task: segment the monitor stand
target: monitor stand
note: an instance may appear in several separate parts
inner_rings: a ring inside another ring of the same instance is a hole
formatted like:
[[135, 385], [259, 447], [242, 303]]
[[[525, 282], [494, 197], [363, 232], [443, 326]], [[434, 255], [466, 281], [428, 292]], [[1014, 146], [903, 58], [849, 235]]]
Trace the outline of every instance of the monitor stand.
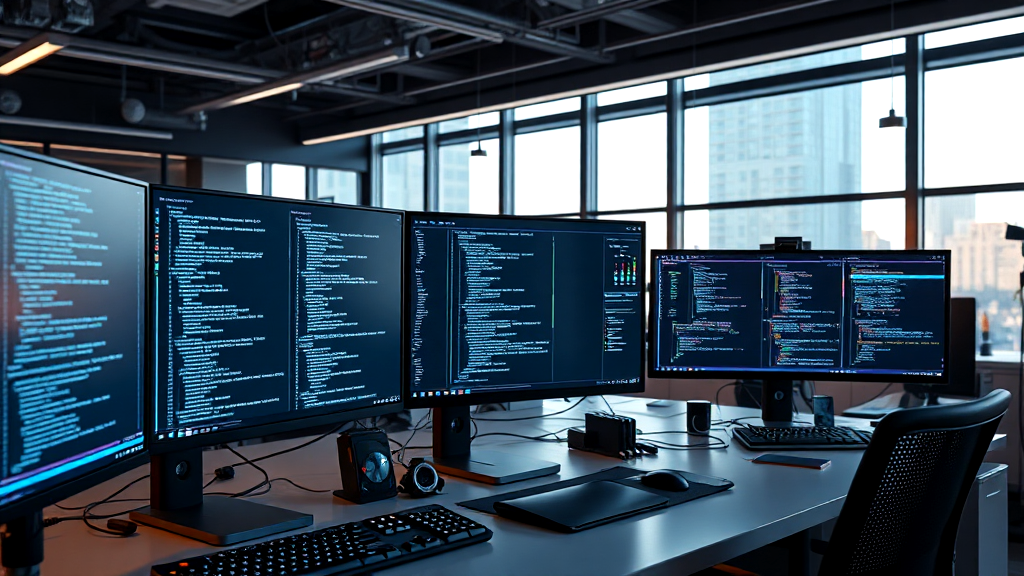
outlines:
[[764, 426], [769, 427], [793, 427], [793, 393], [794, 381], [788, 380], [765, 379], [762, 383], [761, 409]]
[[4, 569], [3, 573], [9, 576], [40, 576], [40, 565], [43, 561], [44, 539], [43, 532], [44, 528], [42, 510], [37, 510], [24, 516], [8, 521], [0, 535], [0, 562]]
[[309, 526], [313, 523], [313, 516], [236, 498], [203, 495], [202, 449], [198, 448], [153, 456], [151, 460], [151, 506], [130, 513], [129, 517], [133, 521], [218, 546], [225, 546], [277, 533]]
[[471, 423], [470, 408], [466, 406], [445, 408], [434, 408], [432, 412], [433, 426], [433, 458], [426, 458], [440, 473], [494, 485], [509, 483], [559, 473], [561, 464], [506, 453], [486, 450], [477, 450], [470, 452], [471, 434]]

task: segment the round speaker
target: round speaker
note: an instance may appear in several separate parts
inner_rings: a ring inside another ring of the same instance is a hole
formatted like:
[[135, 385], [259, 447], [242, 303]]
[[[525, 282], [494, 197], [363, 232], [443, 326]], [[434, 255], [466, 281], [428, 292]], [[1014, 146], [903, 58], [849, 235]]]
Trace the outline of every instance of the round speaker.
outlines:
[[371, 482], [378, 483], [384, 482], [389, 477], [390, 466], [389, 459], [383, 454], [379, 452], [373, 452], [367, 456], [362, 468], [363, 473]]

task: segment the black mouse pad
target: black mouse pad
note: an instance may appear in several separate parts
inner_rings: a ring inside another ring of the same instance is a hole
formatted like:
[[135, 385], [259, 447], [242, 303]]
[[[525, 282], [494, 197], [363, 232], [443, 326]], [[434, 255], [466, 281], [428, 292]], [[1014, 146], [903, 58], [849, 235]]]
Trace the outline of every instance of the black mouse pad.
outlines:
[[612, 481], [595, 481], [529, 496], [496, 502], [493, 506], [500, 516], [539, 526], [565, 532], [576, 532], [611, 522], [616, 520], [667, 506], [668, 498], [645, 490], [641, 490]]
[[649, 471], [621, 466], [616, 466], [599, 472], [571, 479], [469, 501], [459, 502], [458, 505], [484, 513], [496, 514], [495, 503], [532, 495], [541, 494], [559, 489], [597, 481], [608, 480], [639, 489], [668, 498], [667, 506], [672, 506], [728, 490], [734, 486], [733, 482], [726, 479], [695, 474], [690, 472], [679, 471], [690, 483], [690, 489], [683, 492], [671, 492], [645, 487], [640, 482], [639, 477]]

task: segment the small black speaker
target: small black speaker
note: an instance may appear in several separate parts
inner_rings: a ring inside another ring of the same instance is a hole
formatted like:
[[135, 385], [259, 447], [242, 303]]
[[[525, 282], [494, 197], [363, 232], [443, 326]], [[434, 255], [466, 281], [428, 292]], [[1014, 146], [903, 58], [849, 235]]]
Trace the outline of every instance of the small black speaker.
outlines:
[[335, 496], [360, 504], [376, 501], [397, 496], [397, 488], [388, 438], [381, 429], [348, 432], [338, 437], [339, 460], [343, 489], [333, 492]]
[[693, 400], [687, 401], [686, 420], [688, 433], [705, 435], [709, 433], [711, 425], [711, 402], [702, 400]]

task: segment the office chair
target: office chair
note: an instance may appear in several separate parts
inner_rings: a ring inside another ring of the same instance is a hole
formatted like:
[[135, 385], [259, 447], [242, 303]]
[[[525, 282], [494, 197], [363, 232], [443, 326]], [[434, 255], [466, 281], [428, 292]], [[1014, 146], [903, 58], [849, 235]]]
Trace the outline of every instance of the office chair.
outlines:
[[970, 490], [1000, 420], [1007, 410], [1011, 395], [1006, 390], [997, 390], [980, 399], [954, 405], [924, 407], [893, 412], [880, 421], [856, 473], [824, 555], [819, 575], [927, 575], [952, 576], [954, 569], [954, 547], [961, 515]]

